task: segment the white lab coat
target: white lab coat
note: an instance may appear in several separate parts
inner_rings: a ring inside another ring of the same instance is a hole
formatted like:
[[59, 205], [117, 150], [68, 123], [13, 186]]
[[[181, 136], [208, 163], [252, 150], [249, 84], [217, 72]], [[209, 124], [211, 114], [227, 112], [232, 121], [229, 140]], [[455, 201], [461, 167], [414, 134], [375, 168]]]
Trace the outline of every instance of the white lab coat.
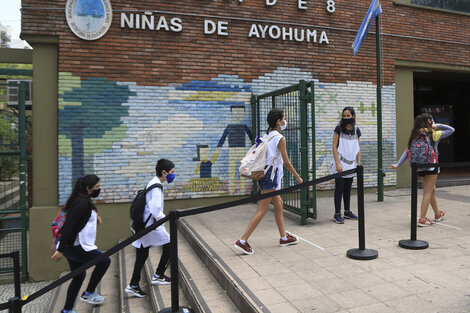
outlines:
[[[163, 190], [157, 187], [149, 191], [146, 195], [146, 204], [143, 216], [144, 222], [152, 213], [152, 216], [146, 226], [146, 227], [151, 225], [165, 216], [163, 212], [164, 204], [164, 199]], [[137, 248], [145, 247], [157, 246], [161, 246], [166, 244], [170, 242], [170, 236], [166, 230], [163, 223], [154, 230], [149, 233], [141, 238], [133, 242], [132, 245]], [[160, 179], [156, 175], [147, 185], [147, 187], [156, 183], [161, 183]]]

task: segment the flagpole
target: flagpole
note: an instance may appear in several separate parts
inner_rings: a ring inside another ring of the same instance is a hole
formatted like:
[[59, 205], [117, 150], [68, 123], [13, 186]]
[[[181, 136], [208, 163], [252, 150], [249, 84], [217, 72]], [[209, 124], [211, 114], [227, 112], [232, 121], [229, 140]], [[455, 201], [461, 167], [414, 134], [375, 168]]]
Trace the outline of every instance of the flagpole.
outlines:
[[377, 14], [375, 24], [376, 22], [376, 43], [377, 81], [377, 127], [378, 149], [378, 175], [377, 179], [378, 185], [378, 200], [379, 202], [383, 201], [384, 191], [384, 181], [383, 160], [382, 156], [383, 152], [382, 135], [382, 113], [381, 80], [381, 56], [380, 33], [380, 15]]

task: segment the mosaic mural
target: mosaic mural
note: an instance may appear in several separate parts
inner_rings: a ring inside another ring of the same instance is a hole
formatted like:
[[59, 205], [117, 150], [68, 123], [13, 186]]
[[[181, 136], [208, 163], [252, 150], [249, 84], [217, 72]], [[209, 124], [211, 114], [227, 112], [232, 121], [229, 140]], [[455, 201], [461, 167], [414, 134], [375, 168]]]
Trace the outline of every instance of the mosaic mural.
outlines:
[[[140, 189], [154, 176], [156, 160], [166, 157], [175, 163], [176, 180], [165, 190], [167, 199], [175, 199], [243, 195], [251, 193], [251, 181], [239, 177], [238, 170], [239, 162], [251, 144], [251, 110], [250, 99], [252, 94], [260, 94], [297, 83], [301, 79], [315, 82], [316, 144], [316, 157], [317, 177], [328, 174], [327, 165], [332, 157], [332, 142], [333, 130], [339, 119], [343, 106], [352, 106], [356, 108], [358, 125], [362, 132], [361, 142], [362, 158], [365, 168], [365, 186], [375, 186], [377, 160], [376, 141], [376, 87], [370, 83], [355, 82], [339, 83], [323, 83], [313, 79], [312, 74], [296, 68], [279, 68], [275, 71], [248, 82], [231, 75], [221, 75], [209, 81], [192, 81], [186, 84], [171, 84], [165, 87], [144, 86], [131, 82], [115, 82], [98, 77], [80, 78], [65, 72], [59, 73], [59, 202], [64, 203], [71, 190], [73, 179], [86, 173], [96, 173], [102, 180], [102, 194], [99, 199], [106, 202], [130, 202], [136, 190]], [[388, 168], [396, 157], [395, 136], [395, 86], [383, 87], [382, 107], [384, 128], [384, 167]], [[388, 171], [385, 180], [386, 185], [396, 184], [395, 173]], [[332, 188], [327, 184], [321, 188]]]

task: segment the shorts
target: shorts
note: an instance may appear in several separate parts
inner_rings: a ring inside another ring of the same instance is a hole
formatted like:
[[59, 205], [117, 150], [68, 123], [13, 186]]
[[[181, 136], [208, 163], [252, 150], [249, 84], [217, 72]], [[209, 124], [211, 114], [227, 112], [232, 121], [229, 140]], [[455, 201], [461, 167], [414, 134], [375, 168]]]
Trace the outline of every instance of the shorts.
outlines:
[[267, 171], [265, 175], [262, 179], [258, 181], [258, 184], [261, 190], [272, 190], [277, 188], [278, 186], [277, 179], [278, 175], [278, 171], [277, 167], [276, 169], [273, 181], [272, 179], [271, 181], [272, 165], [268, 171]]
[[439, 168], [437, 167], [435, 167], [434, 170], [430, 171], [428, 170], [422, 171], [418, 171], [417, 173], [419, 177], [423, 177], [427, 175], [435, 175], [439, 173]]

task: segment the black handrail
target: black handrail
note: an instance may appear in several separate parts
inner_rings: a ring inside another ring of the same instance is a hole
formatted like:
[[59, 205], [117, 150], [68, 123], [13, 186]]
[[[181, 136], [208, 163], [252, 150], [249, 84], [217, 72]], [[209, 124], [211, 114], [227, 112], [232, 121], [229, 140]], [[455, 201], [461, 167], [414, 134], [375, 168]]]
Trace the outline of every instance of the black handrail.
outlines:
[[356, 173], [358, 174], [358, 199], [359, 221], [359, 249], [352, 249], [347, 252], [348, 257], [356, 259], [369, 259], [377, 257], [377, 251], [365, 248], [364, 227], [364, 219], [363, 166], [358, 166], [357, 168], [326, 176], [310, 181], [288, 187], [266, 194], [261, 194], [230, 202], [182, 211], [175, 210], [170, 212], [169, 216], [164, 217], [148, 227], [117, 244], [99, 256], [91, 260], [46, 286], [23, 300], [18, 297], [12, 298], [10, 302], [0, 304], [0, 310], [8, 309], [13, 313], [20, 313], [22, 306], [34, 300], [100, 262], [122, 249], [136, 240], [144, 236], [170, 219], [170, 232], [171, 270], [172, 282], [171, 286], [172, 298], [172, 307], [165, 309], [159, 312], [192, 312], [191, 308], [179, 308], [178, 277], [177, 221], [181, 217], [199, 214], [228, 208], [254, 202], [318, 184], [337, 178]]

